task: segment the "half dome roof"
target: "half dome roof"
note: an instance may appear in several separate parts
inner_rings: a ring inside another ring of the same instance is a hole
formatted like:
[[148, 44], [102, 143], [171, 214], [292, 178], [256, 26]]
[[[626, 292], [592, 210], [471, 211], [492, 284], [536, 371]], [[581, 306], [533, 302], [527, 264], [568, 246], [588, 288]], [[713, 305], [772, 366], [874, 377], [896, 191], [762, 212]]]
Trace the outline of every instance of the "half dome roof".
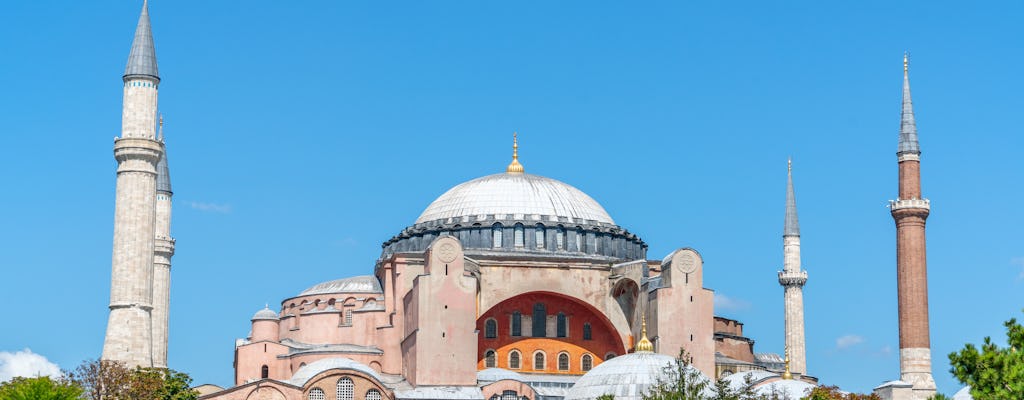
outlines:
[[[557, 180], [536, 175], [521, 173], [500, 173], [477, 178], [460, 184], [448, 190], [429, 205], [416, 221], [416, 224], [433, 221], [484, 215], [509, 215], [508, 219], [529, 218], [533, 216], [542, 216], [541, 221], [553, 221], [565, 219], [569, 221], [585, 220], [614, 225], [614, 221], [601, 205], [585, 193], [572, 186]], [[520, 214], [524, 217], [513, 217]]]

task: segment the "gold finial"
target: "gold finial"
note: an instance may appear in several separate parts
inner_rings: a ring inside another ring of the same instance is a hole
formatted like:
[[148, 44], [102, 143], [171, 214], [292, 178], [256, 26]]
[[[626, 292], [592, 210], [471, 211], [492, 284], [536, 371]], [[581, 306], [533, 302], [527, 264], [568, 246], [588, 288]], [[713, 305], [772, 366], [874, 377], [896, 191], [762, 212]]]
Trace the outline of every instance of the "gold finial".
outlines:
[[637, 343], [634, 348], [635, 352], [654, 352], [654, 347], [647, 337], [646, 332], [646, 320], [645, 316], [642, 316], [642, 324], [641, 339]]
[[904, 72], [905, 74], [908, 73], [908, 53], [906, 52], [905, 51], [903, 60]]
[[790, 366], [789, 349], [787, 345], [785, 351], [785, 370], [782, 375], [782, 379], [790, 380], [794, 378], [790, 370]]
[[506, 172], [512, 174], [520, 174], [524, 173], [524, 167], [519, 163], [518, 158], [518, 147], [517, 134], [518, 133], [514, 132], [513, 154], [513, 158], [511, 163], [507, 166]]

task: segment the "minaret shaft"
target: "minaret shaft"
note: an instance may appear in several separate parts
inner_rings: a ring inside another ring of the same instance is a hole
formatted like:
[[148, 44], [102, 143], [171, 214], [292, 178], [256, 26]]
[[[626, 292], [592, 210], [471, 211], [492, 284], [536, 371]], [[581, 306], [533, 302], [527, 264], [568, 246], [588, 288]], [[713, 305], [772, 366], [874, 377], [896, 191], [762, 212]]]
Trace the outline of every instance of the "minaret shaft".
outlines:
[[155, 247], [153, 262], [154, 266], [153, 287], [153, 309], [152, 313], [153, 323], [153, 363], [155, 367], [167, 367], [167, 354], [169, 330], [169, 314], [171, 270], [171, 259], [174, 254], [175, 242], [170, 233], [173, 194], [171, 189], [166, 148], [165, 144], [163, 156], [158, 165], [156, 192]]
[[788, 355], [790, 372], [798, 374], [807, 374], [803, 299], [802, 288], [807, 280], [807, 272], [801, 269], [800, 238], [799, 228], [792, 174], [792, 164], [790, 160], [788, 171], [786, 206], [786, 211], [783, 236], [784, 261], [783, 270], [778, 273], [779, 283], [784, 287], [785, 341]]
[[897, 238], [897, 269], [901, 380], [912, 384], [915, 398], [926, 399], [935, 394], [936, 388], [931, 369], [925, 228], [926, 220], [930, 213], [930, 202], [922, 197], [920, 170], [920, 149], [910, 93], [907, 60], [905, 56], [904, 67], [903, 98], [898, 156], [899, 181], [898, 188], [899, 197], [889, 205], [895, 222]]
[[115, 140], [114, 153], [118, 166], [117, 171], [112, 263], [110, 312], [101, 359], [125, 362], [130, 367], [153, 367], [152, 319], [156, 207], [156, 187], [157, 165], [162, 156], [163, 146], [155, 140], [155, 124], [159, 78], [156, 74], [155, 60], [147, 8], [144, 2], [123, 82], [124, 90], [121, 137]]

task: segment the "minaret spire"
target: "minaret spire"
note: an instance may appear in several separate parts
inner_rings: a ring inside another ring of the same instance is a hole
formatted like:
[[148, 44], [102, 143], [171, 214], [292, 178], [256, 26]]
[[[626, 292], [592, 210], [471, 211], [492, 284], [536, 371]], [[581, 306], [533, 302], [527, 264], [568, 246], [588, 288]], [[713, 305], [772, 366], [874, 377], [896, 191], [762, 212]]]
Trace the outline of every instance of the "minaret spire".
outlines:
[[908, 66], [909, 62], [908, 56], [905, 52], [904, 57], [904, 74], [902, 99], [901, 125], [900, 130], [898, 150], [898, 155], [903, 156], [918, 156], [920, 153], [916, 123], [913, 110], [909, 80]]
[[784, 236], [800, 236], [799, 226], [792, 175], [792, 159], [787, 160], [788, 176], [786, 202], [786, 209], [784, 229]]
[[159, 81], [159, 76], [154, 42], [152, 32], [148, 9], [148, 0], [144, 0], [141, 13], [136, 30], [124, 75], [125, 79], [132, 77], [141, 76], [150, 77]]
[[800, 236], [792, 174], [792, 162], [790, 158], [787, 162], [787, 180], [786, 211], [783, 235], [784, 264], [783, 270], [778, 273], [779, 284], [784, 288], [785, 339], [787, 358], [787, 374], [790, 370], [798, 374], [807, 374], [802, 286], [807, 282], [807, 272], [801, 269], [800, 242]]

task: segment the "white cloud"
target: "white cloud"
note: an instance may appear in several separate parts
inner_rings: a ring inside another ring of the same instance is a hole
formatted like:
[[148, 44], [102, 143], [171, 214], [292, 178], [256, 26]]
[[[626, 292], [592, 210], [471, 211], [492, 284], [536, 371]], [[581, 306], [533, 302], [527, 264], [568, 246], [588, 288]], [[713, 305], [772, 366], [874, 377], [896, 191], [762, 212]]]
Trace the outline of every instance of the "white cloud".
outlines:
[[841, 350], [846, 349], [861, 343], [865, 342], [865, 338], [859, 335], [852, 334], [848, 334], [840, 337], [836, 339], [836, 347]]
[[1018, 274], [1018, 279], [1024, 279], [1024, 257], [1015, 257], [1017, 258], [1012, 258], [1010, 261], [1011, 265], [1019, 266], [1021, 269], [1019, 276]]
[[233, 210], [230, 204], [222, 204], [202, 202], [193, 201], [189, 203], [191, 208], [201, 211], [207, 212], [224, 213], [229, 213]]
[[738, 311], [750, 308], [750, 303], [743, 300], [730, 297], [720, 293], [714, 293], [714, 306], [717, 311]]
[[27, 348], [13, 353], [4, 351], [0, 351], [0, 382], [4, 382], [18, 376], [26, 377], [47, 376], [61, 376], [61, 371], [59, 366], [51, 362], [46, 357], [34, 353]]

